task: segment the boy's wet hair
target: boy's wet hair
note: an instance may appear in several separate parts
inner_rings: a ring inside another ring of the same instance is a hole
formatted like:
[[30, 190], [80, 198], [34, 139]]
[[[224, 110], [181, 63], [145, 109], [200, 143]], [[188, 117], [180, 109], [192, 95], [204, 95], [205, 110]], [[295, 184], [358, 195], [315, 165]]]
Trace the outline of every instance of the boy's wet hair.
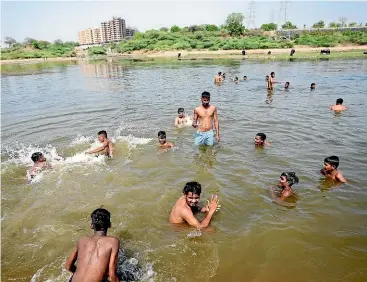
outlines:
[[31, 158], [33, 162], [35, 162], [39, 161], [40, 158], [43, 154], [40, 152], [36, 152], [32, 154]]
[[289, 186], [293, 186], [292, 185], [299, 182], [299, 178], [296, 176], [295, 172], [284, 172], [281, 174], [281, 178], [282, 176], [286, 177], [287, 183], [288, 181]]
[[260, 137], [262, 141], [265, 141], [266, 139], [266, 134], [262, 133], [258, 133], [255, 135]]
[[247, 78], [247, 76], [243, 76], [243, 78]]
[[219, 77], [222, 73], [223, 72], [218, 72]]
[[206, 91], [204, 91], [201, 96], [203, 97], [201, 98], [209, 98], [210, 100], [210, 93]]
[[316, 85], [315, 83], [311, 83], [311, 87], [313, 86], [317, 86]]
[[104, 134], [102, 135], [106, 136], [104, 137], [107, 138], [107, 132], [104, 130], [100, 131], [99, 130], [98, 135]]
[[165, 131], [159, 131], [158, 134], [158, 138], [161, 139], [165, 139], [166, 138], [166, 134]]
[[338, 98], [336, 101], [336, 105], [342, 105], [343, 103], [343, 99], [342, 98]]
[[91, 215], [93, 229], [96, 231], [107, 231], [108, 227], [109, 229], [111, 225], [110, 218], [110, 214], [107, 210], [102, 208], [97, 208], [99, 209], [94, 210], [92, 214]]
[[338, 168], [339, 164], [339, 157], [337, 156], [331, 156], [329, 157], [328, 157], [324, 159], [324, 163], [330, 164], [332, 166], [336, 169]]
[[183, 192], [187, 196], [190, 191], [193, 194], [200, 195], [201, 193], [201, 184], [195, 181], [191, 181], [193, 182], [187, 182], [184, 187]]
[[275, 76], [275, 72], [271, 72], [271, 76], [272, 75], [274, 74]]
[[184, 108], [178, 108], [178, 113], [184, 113], [184, 111], [185, 113]]
[[291, 83], [289, 82], [284, 83], [287, 85], [288, 85]]

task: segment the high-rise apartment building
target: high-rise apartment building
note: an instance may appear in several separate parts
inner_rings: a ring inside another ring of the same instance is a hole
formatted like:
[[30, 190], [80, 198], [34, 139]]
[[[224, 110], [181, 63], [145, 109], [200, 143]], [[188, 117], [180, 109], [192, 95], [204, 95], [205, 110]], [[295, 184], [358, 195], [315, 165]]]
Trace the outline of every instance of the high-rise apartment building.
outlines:
[[126, 37], [133, 37], [135, 33], [135, 30], [131, 28], [126, 28]]
[[101, 24], [101, 36], [102, 42], [115, 42], [120, 41], [125, 37], [126, 33], [126, 25], [125, 20], [120, 17], [113, 17], [113, 19], [109, 21], [103, 22]]
[[101, 29], [99, 28], [88, 28], [79, 32], [78, 33], [78, 41], [80, 45], [95, 44], [101, 43], [102, 42], [101, 33]]

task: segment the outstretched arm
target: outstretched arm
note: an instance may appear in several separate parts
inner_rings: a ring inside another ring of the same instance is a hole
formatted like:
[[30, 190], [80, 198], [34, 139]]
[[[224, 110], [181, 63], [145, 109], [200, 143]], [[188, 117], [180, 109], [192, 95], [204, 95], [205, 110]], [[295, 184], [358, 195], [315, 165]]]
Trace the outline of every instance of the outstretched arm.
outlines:
[[198, 115], [196, 111], [196, 108], [194, 111], [193, 121], [192, 126], [195, 128], [197, 128], [197, 123]]
[[117, 267], [117, 263], [119, 248], [119, 241], [116, 237], [113, 243], [110, 257], [109, 268], [109, 281], [112, 282], [119, 282], [119, 278], [117, 276], [116, 271]]
[[175, 120], [174, 124], [177, 128], [179, 124], [178, 123], [178, 117], [176, 117]]
[[76, 269], [75, 263], [77, 259], [78, 252], [78, 248], [76, 244], [71, 254], [66, 262], [65, 267], [65, 269], [73, 273], [77, 270]]
[[108, 142], [106, 141], [102, 143], [102, 145], [90, 151], [89, 151], [85, 153], [91, 154], [99, 152], [105, 149], [108, 144]]
[[213, 119], [214, 119], [214, 123], [216, 132], [216, 139], [218, 143], [220, 141], [219, 128], [219, 122], [217, 114], [217, 108], [215, 108]]

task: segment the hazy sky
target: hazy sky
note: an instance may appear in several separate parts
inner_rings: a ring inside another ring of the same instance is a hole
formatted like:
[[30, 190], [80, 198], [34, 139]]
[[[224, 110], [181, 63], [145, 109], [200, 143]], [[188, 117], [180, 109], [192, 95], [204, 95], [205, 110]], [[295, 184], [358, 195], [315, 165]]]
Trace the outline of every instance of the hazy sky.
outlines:
[[[144, 1], [134, 0], [136, 1], [1, 1], [1, 39], [10, 36], [21, 42], [25, 37], [29, 37], [41, 40], [53, 41], [57, 39], [77, 41], [77, 34], [79, 30], [90, 27], [99, 27], [101, 22], [110, 19], [114, 16], [119, 16], [125, 19], [128, 26], [135, 27], [142, 31], [149, 29], [156, 29], [165, 26], [169, 27], [175, 24], [182, 26], [211, 23], [219, 25], [223, 24], [228, 14], [235, 12], [240, 12], [247, 16], [249, 1]], [[291, 1], [288, 5], [288, 19], [301, 28], [305, 24], [309, 26], [322, 19], [327, 23], [331, 21], [336, 21], [342, 16], [352, 21], [367, 23], [367, 1]], [[255, 1], [256, 27], [273, 20], [277, 23], [281, 4], [277, 1]]]

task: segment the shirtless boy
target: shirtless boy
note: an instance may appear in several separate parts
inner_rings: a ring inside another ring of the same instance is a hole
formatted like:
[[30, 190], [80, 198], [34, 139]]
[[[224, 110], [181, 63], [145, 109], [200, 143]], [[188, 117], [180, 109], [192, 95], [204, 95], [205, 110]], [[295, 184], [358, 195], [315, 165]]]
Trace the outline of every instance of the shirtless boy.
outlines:
[[255, 137], [255, 145], [258, 146], [270, 145], [270, 143], [266, 141], [266, 134], [262, 133], [257, 133]]
[[[170, 217], [170, 223], [176, 224], [181, 223], [186, 223], [199, 229], [202, 228], [206, 228], [209, 224], [213, 215], [218, 208], [219, 210], [219, 201], [217, 195], [212, 195], [211, 199], [206, 207], [200, 207], [199, 205], [201, 190], [201, 185], [197, 182], [187, 182], [183, 190], [183, 194], [178, 200], [174, 206], [171, 212]], [[200, 222], [194, 217], [194, 213], [198, 212], [207, 212], [206, 216], [202, 222]]]
[[[83, 237], [78, 241], [65, 265], [66, 270], [71, 271], [73, 275], [70, 280], [72, 282], [98, 282], [105, 281], [107, 275], [109, 282], [119, 282], [119, 279], [116, 274], [117, 262], [119, 247], [119, 239], [111, 236], [107, 236], [107, 230], [111, 227], [110, 214], [107, 210], [100, 208], [94, 211], [91, 215], [91, 227], [94, 231], [94, 235]], [[77, 266], [74, 265], [77, 260]]]
[[159, 130], [158, 135], [159, 148], [164, 149], [168, 149], [174, 147], [174, 143], [169, 141], [166, 141], [166, 135], [165, 131], [160, 131]]
[[347, 182], [340, 171], [338, 170], [337, 169], [339, 165], [339, 158], [336, 156], [331, 156], [326, 158], [325, 157], [323, 167], [320, 172], [328, 178], [332, 180], [334, 180], [338, 181], [342, 183], [346, 183]]
[[284, 89], [287, 90], [289, 89], [290, 83], [288, 82], [286, 82], [284, 86]]
[[216, 135], [215, 138], [218, 143], [220, 141], [219, 130], [219, 123], [217, 115], [217, 107], [210, 105], [210, 93], [206, 91], [202, 93], [202, 97], [201, 99], [202, 105], [196, 108], [195, 107], [193, 122], [192, 126], [197, 129], [195, 136], [195, 145], [214, 145], [214, 140], [213, 121], [214, 123]]
[[316, 88], [316, 84], [315, 83], [311, 83], [310, 90], [315, 90]]
[[214, 83], [216, 84], [220, 84], [221, 83], [223, 79], [221, 71], [220, 73], [219, 71], [217, 76], [215, 76], [215, 80]]
[[178, 111], [178, 115], [175, 119], [175, 126], [177, 127], [187, 124], [188, 120], [188, 117], [186, 116], [184, 108], [179, 108]]
[[86, 154], [91, 154], [100, 153], [105, 155], [109, 157], [112, 157], [113, 150], [114, 148], [113, 144], [107, 137], [107, 132], [104, 130], [98, 132], [98, 139], [101, 144], [102, 145], [90, 151], [86, 152]]
[[330, 106], [330, 110], [334, 110], [333, 111], [339, 112], [343, 111], [347, 109], [348, 108], [343, 105], [341, 104], [343, 104], [343, 100], [342, 98], [338, 98], [336, 101], [336, 105]]
[[299, 179], [294, 172], [283, 172], [280, 177], [280, 181], [278, 185], [280, 189], [280, 190], [277, 197], [275, 194], [273, 185], [271, 188], [271, 195], [274, 202], [281, 205], [288, 206], [293, 204], [285, 203], [284, 204], [284, 200], [292, 196], [293, 194], [292, 185], [299, 182]]
[[30, 170], [29, 169], [29, 174], [32, 180], [38, 173], [40, 173], [43, 169], [50, 168], [50, 166], [46, 161], [46, 159], [41, 152], [36, 152], [32, 154], [31, 158], [34, 163], [34, 164]]
[[273, 90], [273, 86], [275, 82], [274, 80], [275, 76], [275, 72], [271, 72], [271, 74], [268, 79], [267, 82], [267, 89], [269, 90]]

